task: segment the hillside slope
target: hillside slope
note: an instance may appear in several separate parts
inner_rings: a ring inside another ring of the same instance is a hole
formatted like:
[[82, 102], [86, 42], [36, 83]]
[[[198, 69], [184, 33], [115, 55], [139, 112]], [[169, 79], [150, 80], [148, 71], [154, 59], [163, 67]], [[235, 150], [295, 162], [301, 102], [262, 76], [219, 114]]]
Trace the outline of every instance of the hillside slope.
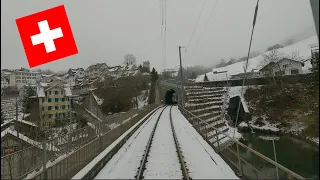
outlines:
[[[288, 55], [294, 51], [298, 51], [302, 59], [306, 59], [311, 57], [311, 45], [319, 45], [318, 39], [317, 36], [313, 36], [309, 38], [295, 43], [289, 46], [287, 46], [283, 48], [278, 49], [279, 52]], [[244, 65], [245, 61], [241, 61], [243, 62], [239, 62], [223, 67], [219, 68], [215, 68], [210, 72], [206, 73], [209, 80], [210, 81], [227, 80], [226, 79], [228, 75], [229, 80], [231, 76], [234, 75], [241, 73], [244, 73]], [[251, 71], [254, 69], [261, 69], [260, 64], [260, 63], [263, 59], [263, 54], [260, 55], [254, 58], [249, 59], [249, 63], [247, 71]], [[311, 68], [311, 64], [308, 60], [303, 68], [303, 73], [307, 73], [309, 72], [309, 68]], [[196, 78], [196, 82], [200, 82], [203, 81], [204, 75], [200, 75]], [[223, 71], [227, 71], [227, 74], [223, 73], [217, 74], [213, 74], [214, 71], [220, 72]], [[263, 53], [266, 54], [270, 52], [268, 52]]]

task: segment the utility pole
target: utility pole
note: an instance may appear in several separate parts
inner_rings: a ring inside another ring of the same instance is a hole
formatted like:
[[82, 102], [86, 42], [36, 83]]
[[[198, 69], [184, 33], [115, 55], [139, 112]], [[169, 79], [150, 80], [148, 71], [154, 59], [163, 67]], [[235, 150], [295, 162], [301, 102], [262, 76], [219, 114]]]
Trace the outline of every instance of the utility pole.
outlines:
[[184, 90], [183, 75], [183, 71], [182, 67], [183, 69], [182, 63], [181, 52], [181, 48], [184, 48], [184, 46], [179, 46], [179, 51], [180, 65], [180, 71], [181, 81], [181, 85], [182, 91], [181, 92], [182, 102], [181, 100], [182, 104], [182, 107], [186, 107], [183, 105], [185, 105], [184, 100]]

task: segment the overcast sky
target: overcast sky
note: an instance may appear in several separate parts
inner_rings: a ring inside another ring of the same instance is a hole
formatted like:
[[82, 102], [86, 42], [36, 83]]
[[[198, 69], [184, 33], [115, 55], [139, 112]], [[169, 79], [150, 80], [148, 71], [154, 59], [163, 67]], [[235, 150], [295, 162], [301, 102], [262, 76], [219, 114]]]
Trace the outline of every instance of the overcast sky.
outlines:
[[[60, 70], [65, 70], [69, 68], [81, 67], [86, 68], [93, 63], [104, 62], [110, 66], [122, 64], [123, 58], [126, 53], [134, 53], [138, 63], [149, 60], [152, 66], [161, 72], [163, 68], [161, 39], [160, 6], [160, 0], [79, 0], [75, 1], [57, 0], [52, 1], [34, 0], [23, 1], [19, 0], [1, 0], [1, 68], [17, 68], [24, 67], [29, 68], [16, 25], [15, 19], [59, 5], [64, 4], [77, 45], [79, 53], [73, 56], [33, 68]], [[198, 45], [195, 47], [208, 19], [216, 0], [207, 0], [195, 34], [187, 51], [182, 51], [184, 65], [211, 65], [217, 62], [222, 58], [236, 57], [246, 55], [248, 48], [256, 0], [219, 0], [217, 5]], [[298, 33], [301, 33], [308, 29], [315, 32], [311, 8], [308, 0], [260, 0], [257, 22], [253, 39], [252, 50], [264, 51], [267, 47]], [[170, 68], [179, 64], [178, 46], [187, 46], [204, 0], [167, 0], [167, 51], [166, 68]]]

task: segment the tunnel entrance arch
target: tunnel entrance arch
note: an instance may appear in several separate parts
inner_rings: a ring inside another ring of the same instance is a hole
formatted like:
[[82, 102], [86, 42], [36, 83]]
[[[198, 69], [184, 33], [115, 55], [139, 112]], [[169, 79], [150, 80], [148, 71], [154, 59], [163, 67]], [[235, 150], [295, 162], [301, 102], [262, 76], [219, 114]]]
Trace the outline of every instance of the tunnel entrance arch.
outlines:
[[178, 102], [178, 95], [175, 90], [171, 89], [168, 89], [165, 94], [165, 104], [170, 104], [168, 105], [177, 104]]

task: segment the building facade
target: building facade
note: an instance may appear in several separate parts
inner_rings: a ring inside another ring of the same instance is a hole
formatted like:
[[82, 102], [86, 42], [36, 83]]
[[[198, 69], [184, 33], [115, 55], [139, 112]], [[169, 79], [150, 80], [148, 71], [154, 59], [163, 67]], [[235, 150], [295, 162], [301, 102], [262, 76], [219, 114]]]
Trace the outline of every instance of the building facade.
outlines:
[[71, 116], [72, 95], [70, 87], [60, 83], [53, 83], [49, 84], [43, 83], [39, 83], [37, 87], [37, 93], [36, 97], [39, 108], [40, 121], [44, 123], [44, 126], [48, 126], [53, 125], [56, 123], [56, 119], [60, 119], [65, 120], [69, 118]]
[[9, 86], [17, 86], [18, 88], [19, 89], [25, 85], [29, 84], [32, 85], [36, 84], [40, 79], [41, 77], [41, 73], [39, 72], [34, 72], [24, 68], [21, 68], [21, 69], [13, 71], [11, 73], [9, 76]]
[[260, 70], [263, 74], [263, 75], [274, 74], [277, 76], [281, 74], [280, 73], [283, 75], [287, 75], [302, 74], [302, 67], [305, 65], [302, 62], [286, 58], [284, 58], [277, 63], [272, 62], [265, 66]]

